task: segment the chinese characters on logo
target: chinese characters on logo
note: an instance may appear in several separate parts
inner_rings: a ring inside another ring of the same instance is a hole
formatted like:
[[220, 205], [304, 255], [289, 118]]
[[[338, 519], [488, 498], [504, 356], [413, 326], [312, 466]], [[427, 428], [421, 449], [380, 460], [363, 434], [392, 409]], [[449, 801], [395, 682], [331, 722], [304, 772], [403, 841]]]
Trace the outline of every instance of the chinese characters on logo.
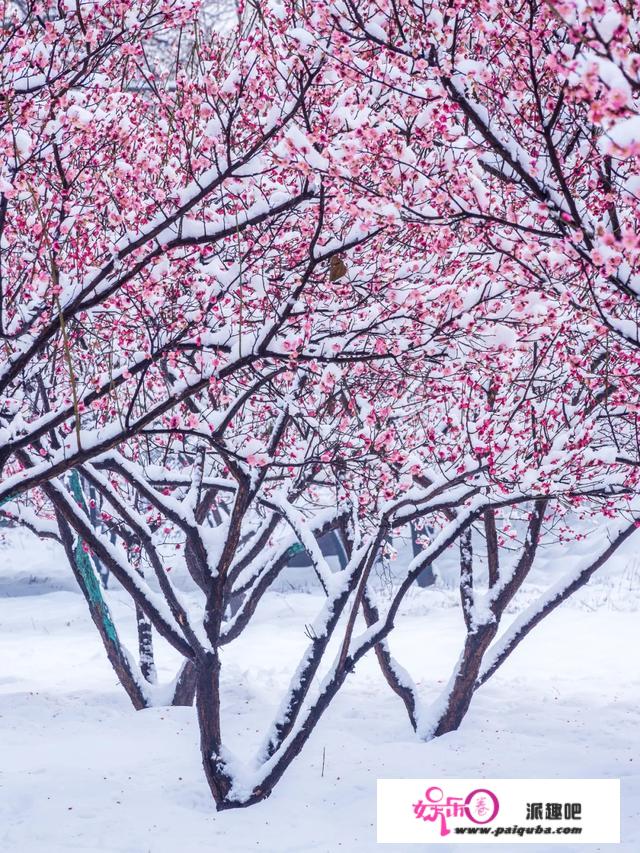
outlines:
[[564, 804], [555, 802], [536, 802], [532, 803], [527, 803], [526, 820], [530, 820], [568, 820], [581, 820], [582, 807], [580, 803], [574, 802], [565, 802]]
[[464, 797], [458, 796], [449, 796], [445, 798], [443, 790], [436, 785], [425, 790], [425, 800], [419, 799], [413, 806], [414, 815], [418, 819], [431, 822], [440, 821], [440, 836], [447, 836], [450, 832], [447, 823], [447, 818], [460, 818], [467, 819], [477, 824], [486, 824], [490, 822], [497, 816], [499, 809], [498, 800], [494, 793], [486, 789], [475, 789]]

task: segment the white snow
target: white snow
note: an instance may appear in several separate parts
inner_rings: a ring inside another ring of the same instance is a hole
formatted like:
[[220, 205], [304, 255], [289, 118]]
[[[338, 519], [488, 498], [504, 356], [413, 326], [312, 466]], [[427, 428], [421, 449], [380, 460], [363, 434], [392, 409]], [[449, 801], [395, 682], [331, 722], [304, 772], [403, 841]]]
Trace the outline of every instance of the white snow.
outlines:
[[[383, 682], [372, 654], [363, 660], [270, 800], [249, 809], [216, 814], [201, 772], [194, 709], [188, 708], [134, 711], [116, 681], [81, 597], [57, 547], [6, 527], [0, 531], [0, 611], [0, 850], [25, 853], [107, 852], [112, 853], [198, 853], [202, 851], [290, 853], [369, 853], [375, 849], [375, 785], [377, 777], [621, 777], [623, 797], [622, 845], [592, 848], [627, 853], [640, 849], [640, 779], [638, 747], [640, 676], [636, 661], [640, 632], [637, 611], [626, 606], [640, 601], [640, 571], [628, 552], [605, 577], [537, 627], [478, 694], [460, 731], [426, 744], [416, 740], [402, 705]], [[259, 747], [307, 640], [303, 631], [319, 608], [321, 591], [270, 593], [241, 639], [225, 648], [223, 719], [228, 747], [243, 760]], [[435, 699], [442, 690], [459, 653], [464, 628], [454, 589], [417, 589], [407, 598], [390, 641], [392, 653], [411, 675], [424, 699]], [[110, 601], [128, 646], [135, 648], [134, 615], [127, 596], [114, 589]], [[179, 659], [157, 640], [159, 679], [172, 678]], [[524, 605], [540, 592], [534, 587], [526, 589]], [[453, 851], [468, 849], [454, 843], [439, 849]], [[535, 851], [554, 851], [553, 845], [538, 845]], [[563, 845], [563, 851], [584, 850], [578, 845]], [[402, 845], [387, 845], [382, 850], [406, 850]], [[316, 690], [327, 671], [319, 672]], [[472, 849], [492, 851], [490, 844]]]
[[602, 147], [608, 151], [607, 141], [611, 141], [616, 146], [622, 149], [640, 143], [640, 116], [633, 116], [624, 119], [616, 123], [608, 132], [604, 138]]

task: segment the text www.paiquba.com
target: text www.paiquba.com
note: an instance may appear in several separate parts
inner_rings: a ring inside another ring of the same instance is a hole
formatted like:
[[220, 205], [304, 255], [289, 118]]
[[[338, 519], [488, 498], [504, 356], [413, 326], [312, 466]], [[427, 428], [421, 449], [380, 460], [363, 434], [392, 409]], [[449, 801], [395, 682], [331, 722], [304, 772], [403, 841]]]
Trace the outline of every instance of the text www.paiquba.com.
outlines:
[[457, 834], [478, 834], [498, 836], [505, 835], [514, 835], [521, 836], [534, 834], [536, 835], [547, 834], [580, 834], [582, 831], [582, 827], [546, 827], [539, 825], [534, 826], [527, 826], [497, 827], [493, 828], [489, 827], [455, 827], [453, 831]]

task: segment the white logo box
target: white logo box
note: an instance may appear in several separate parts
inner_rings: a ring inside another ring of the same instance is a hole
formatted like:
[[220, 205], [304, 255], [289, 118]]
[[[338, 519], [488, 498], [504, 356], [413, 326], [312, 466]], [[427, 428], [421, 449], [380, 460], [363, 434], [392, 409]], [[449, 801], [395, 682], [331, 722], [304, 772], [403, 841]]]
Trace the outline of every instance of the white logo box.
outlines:
[[620, 842], [620, 779], [378, 779], [377, 784], [377, 843], [461, 844], [466, 843], [527, 844], [603, 844]]

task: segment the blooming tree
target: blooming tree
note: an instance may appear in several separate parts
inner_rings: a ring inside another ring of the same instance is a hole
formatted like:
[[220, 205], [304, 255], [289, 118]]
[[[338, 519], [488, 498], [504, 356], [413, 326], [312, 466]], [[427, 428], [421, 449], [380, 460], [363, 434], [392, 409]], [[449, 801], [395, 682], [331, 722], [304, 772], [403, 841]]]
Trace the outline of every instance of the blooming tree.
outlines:
[[[267, 245], [289, 211], [318, 195], [302, 172], [285, 172], [267, 152], [302, 105], [318, 69], [300, 67], [293, 55], [289, 71], [274, 68], [278, 58], [254, 49], [236, 62], [227, 62], [228, 43], [212, 34], [210, 45], [165, 67], [156, 61], [158, 33], [181, 38], [192, 14], [185, 4], [131, 8], [116, 3], [66, 9], [53, 6], [44, 17], [34, 8], [6, 7], [1, 85], [4, 110], [1, 169], [2, 289], [0, 308], [3, 360], [0, 378], [3, 480], [0, 499], [15, 496], [129, 437], [197, 389], [187, 386], [176, 389], [167, 378], [167, 365], [206, 351], [212, 362], [200, 371], [196, 387], [206, 386], [218, 354], [229, 354], [228, 336], [220, 330], [229, 314], [241, 304], [230, 297], [242, 276], [242, 269], [226, 269], [224, 253], [253, 231], [240, 256], [240, 267], [252, 245]], [[224, 367], [229, 374], [256, 356], [237, 350]], [[28, 449], [41, 457], [38, 465], [20, 456]], [[195, 68], [189, 77], [183, 69], [188, 62]], [[211, 312], [210, 324], [203, 320], [202, 311]]]
[[[501, 618], [531, 567], [551, 502], [599, 501], [607, 512], [633, 511], [638, 454], [633, 381], [638, 342], [628, 330], [635, 308], [618, 254], [601, 265], [595, 252], [617, 235], [608, 190], [597, 174], [609, 157], [582, 128], [589, 106], [577, 81], [588, 73], [570, 52], [576, 22], [558, 27], [563, 8], [532, 6], [499, 16], [491, 2], [464, 4], [340, 3], [253, 5], [232, 34], [204, 33], [186, 4], [7, 5], [3, 21], [0, 244], [1, 512], [62, 541], [117, 675], [137, 708], [159, 701], [189, 702], [195, 688], [203, 767], [218, 809], [247, 806], [269, 795], [363, 655], [373, 649], [392, 688], [402, 697], [420, 733], [440, 734], [459, 724], [476, 686], [490, 675], [527, 630], [594, 569], [592, 565], [492, 648]], [[307, 551], [326, 596], [257, 759], [247, 765], [229, 751], [222, 713], [222, 649], [241, 635], [296, 545]], [[424, 567], [457, 541], [461, 547], [461, 599], [468, 632], [464, 651], [435, 726], [426, 726], [409, 679], [392, 658], [387, 642], [404, 597]], [[391, 531], [419, 521], [435, 533], [402, 573], [388, 603], [375, 601], [371, 573]], [[141, 663], [126, 652], [91, 560], [107, 568], [136, 604]], [[522, 555], [508, 570], [498, 556], [497, 511], [530, 511]], [[170, 691], [154, 684], [151, 629], [186, 659]], [[474, 578], [472, 525], [482, 524], [489, 544], [487, 589], [482, 595]], [[327, 530], [340, 531], [348, 559], [332, 572], [317, 542]], [[622, 61], [608, 43], [592, 46], [610, 64]], [[89, 488], [102, 500], [101, 524], [92, 517]]]
[[598, 519], [595, 536], [577, 532], [575, 516], [559, 526], [564, 528], [559, 535], [560, 541], [583, 552], [572, 567], [566, 571], [532, 602], [510, 619], [506, 615], [534, 566], [536, 558], [553, 537], [553, 528], [558, 526], [558, 517], [567, 516], [567, 506], [546, 497], [531, 503], [532, 509], [510, 506], [507, 512], [488, 507], [475, 525], [468, 526], [458, 537], [460, 556], [459, 590], [465, 631], [461, 653], [441, 694], [427, 702], [408, 673], [397, 664], [389, 666], [381, 659], [382, 671], [391, 687], [403, 701], [412, 726], [421, 739], [429, 740], [457, 729], [466, 715], [476, 691], [494, 675], [532, 629], [586, 584], [608, 561], [638, 528], [638, 500], [623, 501], [607, 499], [598, 509], [611, 517], [608, 523], [603, 523], [591, 494], [588, 514], [589, 524]]
[[[324, 49], [339, 50], [346, 74], [360, 78], [397, 117], [406, 148], [381, 152], [389, 166], [404, 176], [400, 193], [418, 221], [475, 222], [475, 243], [497, 257], [509, 258], [522, 276], [572, 304], [577, 316], [595, 312], [603, 332], [637, 347], [637, 190], [639, 59], [637, 48], [638, 8], [625, 2], [556, 2], [498, 3], [486, 0], [468, 3], [416, 2], [409, 0], [363, 3], [340, 0], [307, 8], [306, 23]], [[441, 175], [434, 192], [417, 204], [405, 193], [439, 168]]]
[[[538, 3], [417, 3], [410, 0], [363, 3], [340, 0], [322, 4], [285, 4], [289, 14], [298, 16], [319, 49], [340, 57], [343, 77], [360, 80], [364, 95], [354, 108], [361, 122], [357, 149], [374, 150], [386, 169], [384, 174], [355, 169], [351, 181], [395, 202], [406, 219], [422, 225], [429, 236], [438, 224], [440, 237], [433, 247], [464, 245], [471, 262], [496, 286], [501, 281], [509, 295], [509, 317], [543, 314], [549, 346], [560, 342], [562, 359], [578, 381], [595, 395], [579, 392], [561, 404], [569, 421], [576, 405], [600, 407], [610, 463], [635, 466], [639, 455], [633, 427], [638, 399], [632, 378], [637, 368], [638, 332], [637, 221], [638, 91], [637, 8], [623, 3], [542, 2]], [[475, 688], [485, 680], [483, 656], [497, 632], [505, 608], [531, 567], [541, 537], [545, 503], [537, 502], [521, 557], [508, 581], [499, 576], [494, 522], [485, 530], [490, 570], [485, 594], [471, 589], [473, 558], [469, 536], [461, 544], [461, 594], [467, 629], [465, 649], [447, 692], [426, 722], [417, 723], [415, 698], [410, 691], [403, 692], [412, 721], [428, 736], [458, 726]], [[576, 589], [633, 530], [633, 520], [624, 516], [608, 545], [572, 577], [513, 630], [519, 639], [548, 612]], [[521, 485], [541, 476], [538, 453], [519, 471]], [[515, 645], [508, 631], [501, 652], [493, 648], [490, 675]], [[386, 116], [396, 122], [395, 145], [380, 130]], [[367, 122], [362, 102], [377, 104], [373, 125]], [[602, 444], [592, 430], [581, 437], [592, 450]], [[566, 337], [561, 329], [567, 320], [582, 332]], [[547, 409], [532, 425], [547, 430]], [[626, 509], [604, 503], [605, 517]], [[625, 482], [630, 494], [637, 488], [634, 475]], [[563, 443], [542, 441], [538, 446], [559, 449]], [[474, 599], [483, 601], [480, 616], [474, 609]]]

